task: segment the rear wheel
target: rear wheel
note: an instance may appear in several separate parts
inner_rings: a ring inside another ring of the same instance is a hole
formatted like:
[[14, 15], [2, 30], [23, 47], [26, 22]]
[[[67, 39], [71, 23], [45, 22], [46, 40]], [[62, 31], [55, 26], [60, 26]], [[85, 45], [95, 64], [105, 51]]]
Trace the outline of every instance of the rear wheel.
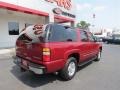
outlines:
[[74, 76], [76, 74], [77, 68], [77, 61], [74, 57], [70, 57], [67, 61], [66, 65], [65, 66], [60, 72], [60, 76], [65, 80], [71, 80]]
[[20, 71], [23, 72], [27, 71], [24, 69], [25, 68], [20, 67]]

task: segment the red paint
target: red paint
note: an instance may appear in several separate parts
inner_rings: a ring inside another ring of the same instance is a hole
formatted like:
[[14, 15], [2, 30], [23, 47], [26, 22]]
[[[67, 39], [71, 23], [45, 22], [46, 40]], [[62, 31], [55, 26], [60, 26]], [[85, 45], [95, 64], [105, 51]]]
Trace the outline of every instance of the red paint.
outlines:
[[[47, 70], [46, 73], [54, 72], [59, 70], [63, 68], [65, 66], [66, 62], [70, 55], [75, 54], [79, 55], [76, 57], [80, 59], [79, 60], [78, 62], [80, 63], [85, 61], [92, 57], [95, 57], [98, 53], [100, 49], [101, 45], [98, 43], [92, 41], [92, 42], [88, 40], [87, 42], [83, 41], [81, 41], [80, 34], [81, 33], [79, 29], [76, 29], [77, 39], [77, 41], [73, 42], [57, 42], [35, 43], [28, 45], [30, 44], [26, 44], [18, 40], [17, 39], [16, 48], [16, 55], [23, 58], [29, 57], [32, 59], [27, 59], [27, 60], [44, 66], [46, 69]], [[26, 53], [26, 55], [24, 55], [22, 54]], [[89, 33], [86, 34], [89, 35]]]
[[0, 8], [4, 8], [10, 10], [21, 12], [22, 12], [30, 14], [38, 15], [43, 16], [49, 16], [49, 14], [48, 13], [36, 10], [24, 7], [12, 4], [0, 1]]
[[73, 7], [72, 6], [71, 0], [44, 0], [51, 3], [54, 3], [55, 2], [58, 6], [63, 7], [68, 10], [69, 10]]

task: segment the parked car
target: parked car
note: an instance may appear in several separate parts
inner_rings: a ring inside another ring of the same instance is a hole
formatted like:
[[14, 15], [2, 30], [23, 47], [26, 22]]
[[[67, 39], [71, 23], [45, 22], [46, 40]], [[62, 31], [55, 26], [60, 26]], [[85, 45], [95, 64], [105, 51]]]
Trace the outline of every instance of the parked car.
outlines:
[[42, 74], [49, 73], [58, 72], [61, 77], [66, 80], [70, 80], [74, 77], [75, 73], [76, 75], [77, 67], [85, 64], [93, 60], [95, 61], [99, 61], [101, 57], [102, 47], [102, 45], [96, 42], [93, 35], [89, 32], [84, 31], [79, 29], [77, 29], [62, 25], [58, 24], [46, 24], [48, 25], [43, 25], [45, 26], [44, 31], [45, 31], [44, 35], [43, 35], [39, 37], [39, 41], [35, 42], [32, 42], [32, 40], [26, 33], [22, 33], [19, 37], [16, 42], [16, 58], [14, 61], [19, 67], [20, 65], [21, 70], [28, 70], [33, 72], [36, 74]]
[[120, 35], [112, 35], [111, 37], [107, 37], [102, 39], [102, 41], [108, 44], [120, 44]]
[[108, 43], [112, 43], [113, 37], [105, 37], [101, 40], [105, 43], [108, 44]]

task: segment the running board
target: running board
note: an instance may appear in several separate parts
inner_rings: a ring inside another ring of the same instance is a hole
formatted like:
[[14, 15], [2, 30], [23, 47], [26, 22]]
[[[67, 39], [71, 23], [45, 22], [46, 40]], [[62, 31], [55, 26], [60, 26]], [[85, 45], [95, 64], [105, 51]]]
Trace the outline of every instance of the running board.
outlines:
[[96, 59], [96, 57], [95, 57], [91, 59], [82, 63], [78, 64], [79, 67], [87, 64], [92, 61]]

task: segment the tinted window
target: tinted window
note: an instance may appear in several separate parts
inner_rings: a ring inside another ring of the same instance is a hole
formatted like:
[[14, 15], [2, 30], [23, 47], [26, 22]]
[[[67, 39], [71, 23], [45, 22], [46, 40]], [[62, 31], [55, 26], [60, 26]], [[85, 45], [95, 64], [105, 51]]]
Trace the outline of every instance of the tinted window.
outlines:
[[66, 32], [67, 36], [67, 41], [76, 41], [77, 37], [76, 33], [74, 29], [69, 28], [67, 29], [66, 30], [67, 34]]
[[64, 26], [58, 25], [53, 25], [51, 28], [49, 36], [49, 41], [52, 42], [61, 42], [66, 41], [66, 37], [65, 33], [66, 35], [66, 30]]
[[8, 22], [9, 34], [10, 35], [19, 35], [19, 23], [15, 22]]
[[80, 35], [81, 41], [88, 41], [88, 37], [86, 32], [84, 31], [80, 31]]

